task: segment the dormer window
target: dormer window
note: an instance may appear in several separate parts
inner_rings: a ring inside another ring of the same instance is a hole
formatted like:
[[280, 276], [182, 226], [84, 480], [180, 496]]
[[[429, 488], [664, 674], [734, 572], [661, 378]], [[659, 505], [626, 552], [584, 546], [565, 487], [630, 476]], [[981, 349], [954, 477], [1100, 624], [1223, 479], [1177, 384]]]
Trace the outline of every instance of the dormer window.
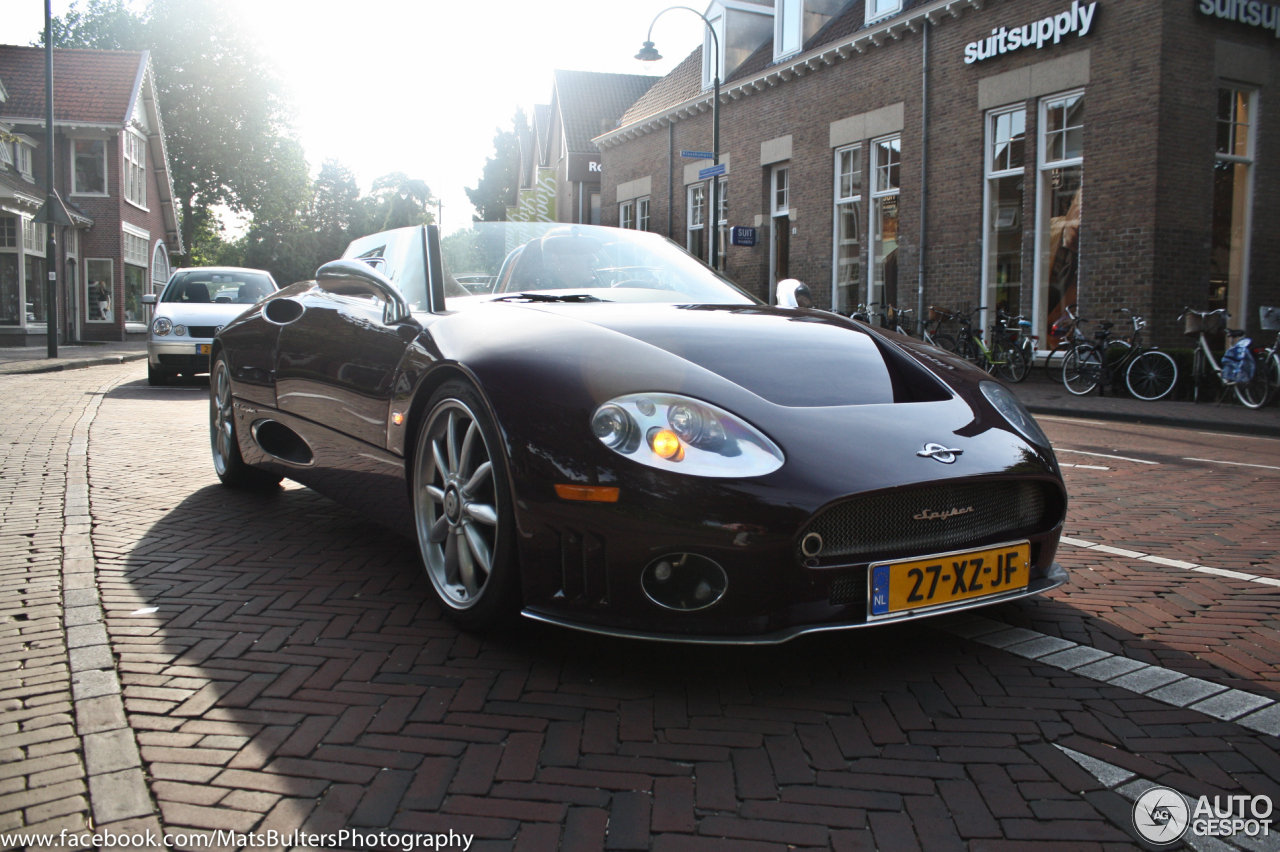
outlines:
[[13, 165], [13, 160], [10, 143], [2, 138], [0, 138], [0, 169]]
[[896, 14], [902, 10], [903, 0], [866, 0], [866, 23], [870, 24]]
[[710, 33], [704, 32], [702, 83], [704, 89], [711, 88], [717, 72], [722, 83], [741, 66], [743, 62], [769, 39], [773, 32], [773, 8], [742, 0], [719, 0], [709, 6], [705, 15], [719, 39], [719, 69], [715, 67], [716, 45]]
[[850, 0], [776, 0], [774, 36], [774, 61], [780, 60], [795, 54], [848, 4]]

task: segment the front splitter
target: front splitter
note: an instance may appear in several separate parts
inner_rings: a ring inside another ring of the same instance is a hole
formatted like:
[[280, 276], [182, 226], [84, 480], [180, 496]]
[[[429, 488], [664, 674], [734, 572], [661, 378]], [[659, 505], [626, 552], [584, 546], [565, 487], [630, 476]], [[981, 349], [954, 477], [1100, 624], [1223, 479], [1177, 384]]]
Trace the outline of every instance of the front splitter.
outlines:
[[779, 645], [803, 635], [903, 623], [992, 605], [1044, 593], [1065, 584], [1069, 577], [1068, 572], [1057, 563], [1053, 563], [1045, 577], [1032, 580], [1025, 589], [973, 601], [967, 601], [909, 613], [900, 616], [859, 623], [806, 625], [792, 627], [766, 634], [747, 636], [711, 636], [645, 632], [578, 622], [556, 615], [529, 609], [522, 610], [522, 616], [535, 621], [594, 634], [647, 641], [705, 645]]

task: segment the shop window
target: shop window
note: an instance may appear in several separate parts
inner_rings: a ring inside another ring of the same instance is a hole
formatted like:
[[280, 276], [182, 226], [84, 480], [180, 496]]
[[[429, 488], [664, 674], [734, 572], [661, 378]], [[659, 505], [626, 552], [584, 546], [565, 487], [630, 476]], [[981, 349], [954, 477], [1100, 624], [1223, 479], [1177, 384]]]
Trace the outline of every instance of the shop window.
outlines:
[[20, 311], [22, 305], [19, 257], [18, 252], [19, 226], [18, 217], [0, 215], [0, 325], [13, 326], [20, 325], [22, 315]]
[[691, 254], [702, 259], [706, 259], [705, 237], [706, 184], [698, 183], [688, 187], [687, 196], [687, 235], [686, 248]]
[[1084, 108], [1083, 92], [1047, 97], [1040, 101], [1038, 157], [1038, 228], [1037, 287], [1035, 297], [1035, 330], [1044, 340], [1047, 329], [1063, 314], [1064, 308], [1078, 301], [1080, 234], [1082, 201]]
[[847, 312], [858, 303], [864, 280], [863, 267], [861, 214], [860, 209], [862, 197], [862, 146], [857, 145], [836, 150], [835, 155], [833, 278], [833, 310]]
[[114, 297], [113, 260], [89, 258], [85, 262], [85, 273], [84, 278], [86, 294], [87, 322], [114, 323]]
[[1001, 309], [1012, 315], [1021, 314], [1023, 229], [1022, 215], [1025, 191], [1025, 136], [1026, 114], [1025, 106], [988, 114], [987, 119], [984, 256], [983, 273], [986, 286], [984, 305]]
[[46, 323], [46, 299], [47, 263], [46, 258], [28, 254], [25, 258], [26, 310], [26, 321], [28, 325]]
[[1253, 119], [1257, 109], [1257, 93], [1249, 90], [1223, 87], [1218, 90], [1214, 179], [1211, 236], [1209, 309], [1225, 308], [1242, 324], [1248, 273], [1254, 140]]
[[874, 141], [871, 146], [872, 161], [871, 166], [871, 244], [872, 256], [869, 303], [897, 305], [899, 231], [901, 139], [897, 136]]
[[903, 0], [867, 0], [866, 5], [866, 23], [870, 24], [876, 21], [886, 18], [899, 12], [902, 8]]
[[[146, 267], [126, 263], [124, 267], [124, 316], [128, 331], [146, 331], [145, 326], [147, 319], [142, 297], [146, 291], [145, 287], [147, 274]], [[128, 328], [133, 325], [140, 326], [135, 328]]]
[[107, 191], [107, 171], [106, 142], [102, 140], [92, 140], [76, 139], [73, 144], [73, 154], [74, 160], [72, 172], [73, 183], [72, 190], [73, 194], [105, 195]]
[[128, 201], [141, 208], [146, 208], [146, 143], [144, 137], [127, 130], [123, 135], [125, 156], [125, 196]]
[[718, 230], [718, 259], [717, 268], [723, 272], [726, 268], [727, 249], [729, 242], [728, 192], [727, 178], [718, 178], [717, 220]]

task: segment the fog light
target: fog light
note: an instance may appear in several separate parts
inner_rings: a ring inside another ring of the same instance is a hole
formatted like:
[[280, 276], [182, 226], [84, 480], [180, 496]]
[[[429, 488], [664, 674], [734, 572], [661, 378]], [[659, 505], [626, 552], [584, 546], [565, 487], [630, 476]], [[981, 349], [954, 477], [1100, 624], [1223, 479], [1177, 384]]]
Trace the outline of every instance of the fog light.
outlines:
[[657, 581], [665, 583], [671, 578], [673, 570], [672, 565], [666, 561], [662, 561], [654, 568], [654, 576]]
[[691, 553], [674, 553], [653, 560], [641, 573], [641, 586], [647, 597], [658, 606], [671, 610], [690, 611], [705, 609], [715, 604], [724, 596], [727, 586], [727, 576], [722, 567], [707, 557]]
[[185, 326], [180, 325], [176, 325], [173, 329], [173, 333], [178, 336], [183, 336], [186, 334], [186, 330]]

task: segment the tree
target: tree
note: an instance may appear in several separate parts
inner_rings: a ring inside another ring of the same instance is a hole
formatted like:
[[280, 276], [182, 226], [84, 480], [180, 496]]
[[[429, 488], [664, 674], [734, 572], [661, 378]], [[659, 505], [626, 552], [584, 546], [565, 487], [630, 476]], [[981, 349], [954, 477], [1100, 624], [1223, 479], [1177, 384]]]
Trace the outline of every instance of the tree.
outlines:
[[370, 233], [368, 205], [362, 203], [359, 187], [353, 173], [338, 160], [328, 160], [322, 166], [313, 187], [312, 203], [308, 219], [315, 236], [318, 256], [328, 259], [338, 259], [351, 239]]
[[53, 24], [54, 46], [125, 50], [151, 50], [176, 196], [181, 212], [184, 243], [193, 251], [197, 240], [212, 231], [208, 224], [213, 206], [223, 205], [237, 212], [251, 211], [257, 218], [264, 209], [301, 211], [308, 200], [308, 176], [300, 148], [290, 131], [291, 110], [282, 82], [265, 53], [246, 34], [251, 30], [231, 15], [228, 5], [214, 0], [151, 0], [143, 13], [135, 13], [121, 0], [88, 0], [83, 9], [77, 4]]
[[528, 122], [522, 109], [517, 109], [512, 121], [513, 130], [505, 131], [500, 128], [495, 129], [494, 143], [495, 155], [487, 159], [476, 188], [466, 187], [465, 192], [477, 212], [474, 221], [505, 221], [507, 207], [516, 203], [519, 181], [520, 154], [519, 139], [528, 132]]
[[411, 179], [403, 172], [393, 172], [376, 179], [372, 187], [371, 200], [375, 202], [379, 213], [380, 230], [434, 223], [434, 215], [426, 208], [435, 200], [428, 185], [423, 180]]

